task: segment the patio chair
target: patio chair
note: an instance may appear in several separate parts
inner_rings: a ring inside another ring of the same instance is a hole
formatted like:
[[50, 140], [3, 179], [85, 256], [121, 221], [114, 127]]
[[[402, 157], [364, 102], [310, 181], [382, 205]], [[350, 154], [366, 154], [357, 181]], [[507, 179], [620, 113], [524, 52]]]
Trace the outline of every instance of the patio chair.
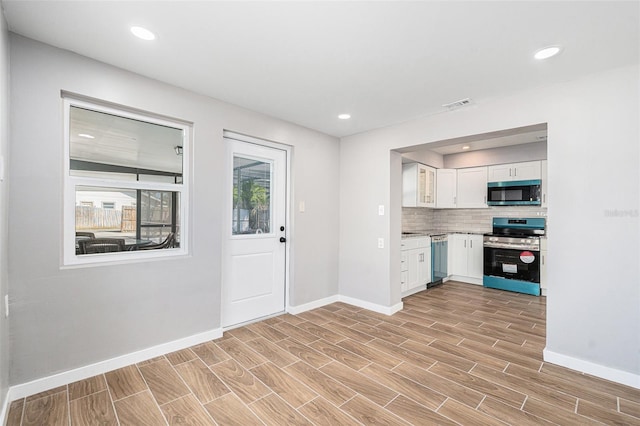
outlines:
[[86, 254], [103, 253], [125, 251], [125, 239], [103, 238], [95, 238], [91, 239], [82, 240], [78, 242], [79, 246], [79, 254]]
[[154, 244], [142, 246], [139, 247], [138, 250], [152, 250], [159, 249], [170, 248], [174, 247], [175, 243], [175, 233], [171, 232], [170, 232], [164, 241], [158, 244]]
[[92, 232], [76, 231], [76, 236], [78, 239], [85, 238], [90, 239], [94, 239], [96, 238], [94, 233]]

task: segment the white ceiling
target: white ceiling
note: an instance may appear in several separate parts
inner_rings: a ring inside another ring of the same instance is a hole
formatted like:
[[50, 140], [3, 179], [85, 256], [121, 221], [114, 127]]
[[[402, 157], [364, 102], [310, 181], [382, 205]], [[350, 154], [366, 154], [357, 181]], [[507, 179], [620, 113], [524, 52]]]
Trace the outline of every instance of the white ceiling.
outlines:
[[[10, 31], [166, 82], [339, 137], [446, 111], [440, 105], [468, 97], [477, 102], [518, 90], [560, 82], [605, 69], [638, 63], [640, 31], [639, 2], [471, 1], [376, 2], [336, 1], [311, 2], [227, 1], [28, 1], [2, 0]], [[539, 47], [558, 44], [565, 48], [559, 56], [540, 62], [531, 57]], [[149, 43], [135, 38], [128, 32], [131, 25], [144, 26], [156, 33], [157, 39]], [[337, 120], [339, 113], [351, 113], [352, 120]]]

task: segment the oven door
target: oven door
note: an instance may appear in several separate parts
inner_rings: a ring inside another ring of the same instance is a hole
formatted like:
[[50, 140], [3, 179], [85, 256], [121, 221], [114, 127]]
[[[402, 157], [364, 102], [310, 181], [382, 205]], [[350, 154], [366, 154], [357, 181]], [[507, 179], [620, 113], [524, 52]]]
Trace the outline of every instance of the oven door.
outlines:
[[484, 275], [504, 278], [512, 280], [523, 281], [540, 284], [540, 252], [529, 249], [485, 247], [484, 248]]

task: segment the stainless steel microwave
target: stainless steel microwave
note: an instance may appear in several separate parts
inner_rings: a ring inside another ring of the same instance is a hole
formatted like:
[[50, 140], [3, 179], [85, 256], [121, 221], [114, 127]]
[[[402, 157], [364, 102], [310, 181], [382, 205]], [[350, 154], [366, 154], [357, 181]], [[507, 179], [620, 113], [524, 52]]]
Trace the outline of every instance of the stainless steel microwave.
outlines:
[[534, 180], [513, 181], [499, 182], [488, 182], [487, 204], [491, 206], [537, 205], [541, 205], [541, 180], [538, 179]]

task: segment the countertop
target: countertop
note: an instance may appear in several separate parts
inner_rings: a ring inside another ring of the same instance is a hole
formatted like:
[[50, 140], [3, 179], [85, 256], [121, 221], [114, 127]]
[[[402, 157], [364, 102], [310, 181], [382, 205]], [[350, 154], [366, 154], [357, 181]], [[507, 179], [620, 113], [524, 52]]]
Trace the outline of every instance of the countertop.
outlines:
[[412, 231], [405, 233], [404, 231], [401, 236], [402, 239], [411, 238], [425, 237], [429, 237], [437, 235], [458, 234], [471, 234], [484, 235], [480, 232], [474, 232], [452, 231], [442, 231], [436, 230], [428, 231]]

